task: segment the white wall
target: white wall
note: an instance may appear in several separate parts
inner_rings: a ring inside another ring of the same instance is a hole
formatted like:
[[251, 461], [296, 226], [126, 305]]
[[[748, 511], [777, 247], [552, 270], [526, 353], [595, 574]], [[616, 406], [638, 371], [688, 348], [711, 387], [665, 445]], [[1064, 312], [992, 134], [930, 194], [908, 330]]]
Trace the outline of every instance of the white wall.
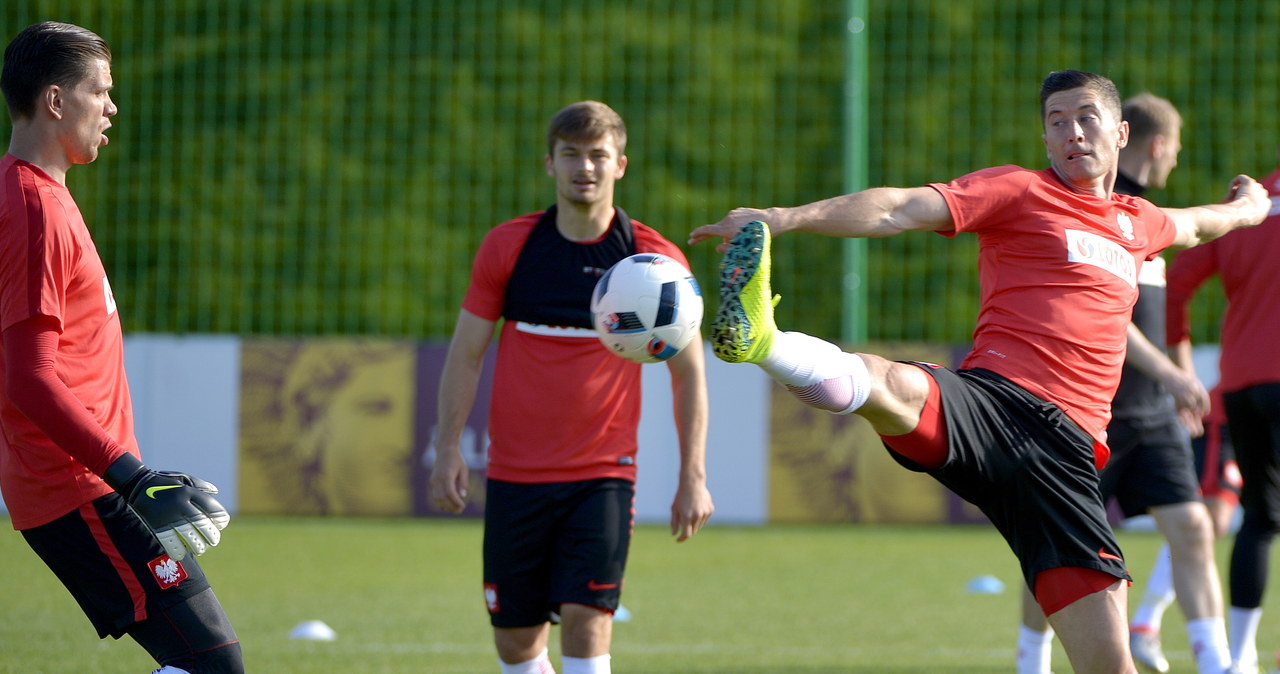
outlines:
[[135, 413], [136, 433], [145, 463], [152, 469], [182, 471], [214, 483], [220, 489], [219, 500], [234, 513], [237, 500], [237, 464], [240, 364], [240, 340], [237, 336], [211, 335], [185, 337], [169, 335], [131, 335], [126, 340], [125, 358]]
[[[744, 365], [730, 365], [714, 357], [708, 347], [706, 352], [710, 414], [707, 448], [708, 486], [716, 508], [712, 523], [757, 524], [766, 522], [768, 518], [769, 412], [770, 380], [758, 367]], [[670, 509], [676, 489], [679, 463], [677, 436], [673, 420], [670, 379], [667, 367], [656, 364], [644, 365], [642, 421], [640, 430], [636, 508], [639, 522], [665, 523], [670, 521]]]

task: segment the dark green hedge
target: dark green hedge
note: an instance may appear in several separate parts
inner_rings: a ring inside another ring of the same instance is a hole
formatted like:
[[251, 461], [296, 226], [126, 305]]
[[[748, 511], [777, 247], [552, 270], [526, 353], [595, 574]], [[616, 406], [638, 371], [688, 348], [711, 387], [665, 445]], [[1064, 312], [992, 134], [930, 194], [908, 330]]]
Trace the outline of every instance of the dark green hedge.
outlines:
[[[112, 43], [119, 116], [98, 164], [73, 170], [69, 178], [103, 254], [129, 331], [448, 336], [466, 284], [470, 259], [485, 230], [503, 219], [545, 207], [554, 197], [542, 168], [544, 123], [562, 104], [585, 97], [608, 101], [628, 120], [630, 169], [619, 187], [619, 204], [677, 240], [736, 205], [791, 205], [840, 192], [849, 3], [826, 0], [659, 1], [617, 2], [488, 0], [211, 2], [8, 1], [0, 9], [6, 36], [39, 19], [56, 18], [92, 27]], [[1072, 67], [1106, 72], [1127, 92], [1150, 90], [1173, 99], [1187, 117], [1181, 165], [1156, 201], [1173, 206], [1217, 200], [1235, 172], [1266, 173], [1275, 163], [1280, 4], [1263, 2], [978, 0], [869, 2], [867, 26], [869, 109], [868, 182], [912, 186], [996, 164], [1044, 165], [1036, 92], [1050, 70]], [[868, 335], [871, 339], [965, 341], [977, 306], [973, 241], [920, 234], [869, 242]], [[783, 237], [776, 248], [781, 324], [823, 335], [841, 334], [841, 245], [827, 238]], [[1211, 291], [1197, 306], [1197, 339], [1213, 341], [1221, 300]], [[717, 259], [709, 245], [689, 251], [696, 272], [710, 291]]]

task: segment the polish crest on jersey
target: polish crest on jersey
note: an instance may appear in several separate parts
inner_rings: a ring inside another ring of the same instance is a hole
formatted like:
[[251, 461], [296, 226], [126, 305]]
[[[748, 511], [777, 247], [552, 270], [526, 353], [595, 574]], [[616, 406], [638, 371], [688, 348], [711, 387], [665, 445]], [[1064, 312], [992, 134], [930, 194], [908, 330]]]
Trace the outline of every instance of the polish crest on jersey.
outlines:
[[1070, 229], [1065, 229], [1068, 261], [1094, 266], [1109, 272], [1121, 279], [1132, 288], [1137, 286], [1137, 265], [1132, 254], [1120, 245], [1094, 233]]
[[497, 614], [500, 610], [500, 604], [497, 583], [484, 583], [483, 587], [485, 603], [490, 614]]
[[148, 567], [161, 589], [168, 589], [176, 586], [188, 578], [188, 574], [180, 562], [171, 558], [168, 554], [164, 554], [148, 563]]

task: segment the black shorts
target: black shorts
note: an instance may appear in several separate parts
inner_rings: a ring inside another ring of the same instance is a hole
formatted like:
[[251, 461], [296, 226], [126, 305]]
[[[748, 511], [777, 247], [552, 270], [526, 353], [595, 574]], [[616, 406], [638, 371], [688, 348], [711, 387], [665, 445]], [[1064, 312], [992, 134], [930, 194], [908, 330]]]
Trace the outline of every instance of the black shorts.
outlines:
[[109, 636], [120, 638], [134, 624], [146, 620], [150, 613], [161, 613], [210, 588], [205, 575], [193, 554], [178, 562], [170, 559], [151, 531], [117, 494], [112, 493], [101, 497], [49, 523], [21, 532], [28, 543], [70, 592], [102, 638]]
[[1248, 516], [1265, 518], [1264, 527], [1271, 531], [1280, 531], [1280, 382], [1252, 386], [1223, 395], [1223, 400], [1229, 423], [1232, 442], [1242, 478], [1241, 503]]
[[1189, 437], [1175, 416], [1171, 414], [1166, 417], [1143, 420], [1113, 419], [1108, 428], [1108, 445], [1112, 451], [1110, 461], [1101, 474], [1100, 488], [1104, 499], [1115, 497], [1125, 518], [1140, 515], [1155, 507], [1199, 501], [1200, 496]]
[[948, 459], [941, 467], [927, 471], [889, 448], [891, 455], [906, 467], [930, 474], [946, 487], [981, 510], [1003, 536], [1019, 560], [1027, 587], [1034, 587], [1035, 576], [1042, 571], [1063, 567], [1079, 567], [1097, 570], [1122, 579], [1130, 580], [1098, 487], [1099, 475], [1094, 462], [1093, 440], [1058, 408], [993, 372], [979, 369], [957, 371], [921, 363], [913, 363], [934, 377], [938, 385], [948, 441]]
[[528, 627], [548, 622], [562, 603], [575, 603], [596, 607], [611, 613], [618, 607], [626, 560], [634, 524], [634, 483], [619, 478], [544, 484], [520, 484], [490, 479], [487, 484], [484, 538], [484, 594], [493, 627]]

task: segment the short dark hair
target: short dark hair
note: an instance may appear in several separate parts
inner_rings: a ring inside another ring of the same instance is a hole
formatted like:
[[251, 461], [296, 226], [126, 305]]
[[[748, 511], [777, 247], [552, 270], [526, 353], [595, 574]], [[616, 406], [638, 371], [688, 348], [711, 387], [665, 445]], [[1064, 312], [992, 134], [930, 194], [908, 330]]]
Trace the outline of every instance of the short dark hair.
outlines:
[[3, 69], [0, 73], [0, 86], [11, 116], [14, 120], [31, 116], [35, 113], [37, 96], [47, 87], [53, 85], [69, 88], [75, 87], [90, 74], [93, 61], [100, 59], [111, 62], [111, 51], [104, 39], [89, 30], [72, 24], [48, 21], [26, 27], [5, 48]]
[[576, 141], [593, 140], [611, 136], [620, 155], [625, 153], [627, 134], [625, 124], [619, 114], [605, 104], [597, 101], [587, 100], [571, 104], [562, 109], [554, 115], [548, 127], [547, 135], [548, 153], [554, 153], [556, 140]]
[[1054, 93], [1079, 88], [1086, 88], [1099, 95], [1103, 103], [1118, 122], [1122, 119], [1122, 108], [1120, 96], [1115, 84], [1108, 78], [1098, 74], [1074, 70], [1063, 70], [1050, 73], [1043, 82], [1039, 93], [1041, 118], [1043, 122], [1046, 112], [1045, 107], [1047, 99]]

